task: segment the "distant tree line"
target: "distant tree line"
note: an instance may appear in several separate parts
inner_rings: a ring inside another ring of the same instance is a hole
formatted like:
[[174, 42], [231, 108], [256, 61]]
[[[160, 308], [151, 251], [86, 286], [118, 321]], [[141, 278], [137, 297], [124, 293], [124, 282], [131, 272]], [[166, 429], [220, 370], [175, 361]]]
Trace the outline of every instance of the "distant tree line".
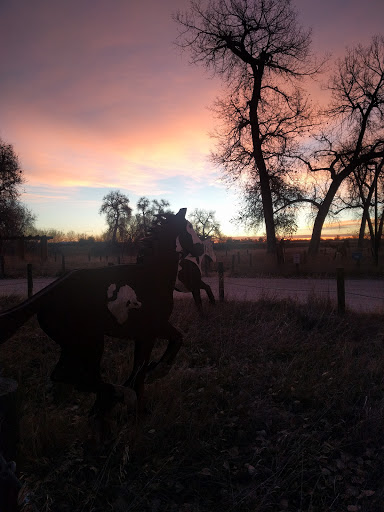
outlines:
[[[109, 192], [104, 198], [100, 208], [99, 213], [105, 215], [108, 228], [103, 238], [112, 242], [123, 241], [136, 241], [146, 236], [149, 232], [150, 228], [156, 220], [157, 216], [172, 213], [176, 213], [171, 210], [169, 201], [162, 199], [150, 200], [144, 196], [140, 197], [136, 204], [136, 209], [135, 213], [130, 206], [129, 198], [119, 190]], [[221, 238], [222, 236], [219, 222], [215, 219], [215, 212], [202, 209], [195, 209], [188, 215], [189, 221], [193, 224], [197, 234], [203, 239], [210, 237], [215, 238]]]

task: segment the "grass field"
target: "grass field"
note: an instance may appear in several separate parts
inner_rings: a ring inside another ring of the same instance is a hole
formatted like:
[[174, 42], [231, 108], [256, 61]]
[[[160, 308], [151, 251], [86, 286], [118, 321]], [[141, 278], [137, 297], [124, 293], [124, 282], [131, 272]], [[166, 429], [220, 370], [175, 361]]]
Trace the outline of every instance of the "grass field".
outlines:
[[[262, 512], [297, 511], [384, 512], [384, 319], [380, 316], [348, 314], [338, 317], [327, 303], [311, 301], [304, 306], [286, 302], [222, 303], [212, 307], [205, 303], [205, 315], [198, 316], [190, 300], [176, 301], [172, 321], [184, 334], [184, 343], [173, 370], [165, 379], [147, 386], [148, 413], [140, 420], [118, 405], [110, 418], [113, 436], [109, 446], [95, 449], [86, 415], [94, 397], [52, 386], [49, 377], [58, 356], [58, 348], [43, 334], [34, 318], [0, 349], [1, 364], [5, 375], [18, 379], [21, 440], [19, 445], [18, 470], [40, 512], [163, 511], [198, 512], [227, 511]], [[132, 360], [132, 345], [113, 339], [107, 339], [103, 368], [105, 379], [120, 384], [129, 373]], [[18, 298], [6, 298], [0, 304], [4, 309]]]

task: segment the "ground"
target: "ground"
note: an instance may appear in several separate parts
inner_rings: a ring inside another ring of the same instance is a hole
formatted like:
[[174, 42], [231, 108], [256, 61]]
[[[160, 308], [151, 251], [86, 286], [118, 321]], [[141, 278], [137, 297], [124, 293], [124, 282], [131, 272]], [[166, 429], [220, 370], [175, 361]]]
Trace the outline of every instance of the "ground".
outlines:
[[[185, 343], [170, 374], [165, 379], [147, 385], [147, 414], [139, 419], [118, 405], [110, 419], [112, 435], [108, 445], [95, 447], [87, 415], [94, 397], [51, 386], [49, 375], [58, 356], [57, 348], [38, 328], [34, 319], [0, 348], [0, 355], [6, 376], [17, 378], [20, 388], [20, 416], [21, 438], [18, 465], [20, 477], [39, 510], [59, 512], [102, 511], [194, 512], [237, 511], [245, 512], [314, 511], [383, 512], [384, 433], [384, 321], [381, 315], [348, 313], [340, 318], [328, 302], [312, 298], [305, 304], [264, 299], [257, 302], [235, 301], [211, 306], [204, 301], [204, 316], [198, 316], [191, 299], [177, 301], [172, 321], [184, 334]], [[105, 379], [121, 383], [128, 373], [132, 360], [132, 345], [107, 338], [103, 368]]]

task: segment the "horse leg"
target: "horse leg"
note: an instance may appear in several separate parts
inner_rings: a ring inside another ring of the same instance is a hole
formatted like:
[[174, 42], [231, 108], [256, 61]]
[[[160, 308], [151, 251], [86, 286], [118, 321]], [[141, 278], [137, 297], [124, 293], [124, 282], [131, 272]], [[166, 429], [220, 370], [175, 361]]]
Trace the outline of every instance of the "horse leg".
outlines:
[[127, 390], [121, 390], [122, 386], [117, 386], [104, 382], [101, 376], [100, 366], [104, 348], [104, 335], [99, 333], [78, 334], [63, 331], [59, 334], [50, 332], [51, 338], [61, 346], [61, 354], [58, 362], [50, 377], [52, 381], [72, 384], [79, 392], [91, 392], [96, 393], [96, 399], [89, 413], [90, 422], [99, 443], [105, 440], [110, 434], [110, 427], [106, 418], [107, 415], [117, 402], [124, 402], [128, 404], [132, 399]]
[[146, 339], [140, 338], [135, 340], [134, 360], [133, 367], [130, 377], [125, 381], [124, 386], [125, 387], [133, 388], [136, 394], [137, 402], [137, 409], [139, 413], [143, 413], [145, 409], [144, 390], [145, 377], [151, 353], [154, 345], [155, 339]]
[[200, 288], [205, 290], [205, 293], [206, 291], [208, 297], [211, 304], [215, 304], [216, 303], [215, 298], [213, 294], [210, 286], [206, 283], [201, 280], [200, 284]]
[[93, 337], [80, 335], [64, 331], [59, 334], [55, 333], [48, 333], [53, 340], [60, 345], [61, 349], [59, 360], [51, 375], [51, 380], [55, 382], [61, 382], [74, 385], [80, 391], [88, 391], [93, 392], [97, 390], [102, 381], [100, 371], [100, 363], [104, 348], [104, 336], [97, 335]]
[[168, 345], [163, 355], [159, 361], [152, 361], [148, 366], [147, 372], [149, 375], [149, 382], [157, 379], [162, 378], [168, 374], [181, 347], [183, 342], [183, 336], [175, 327], [168, 323], [167, 327], [167, 331]]
[[200, 287], [196, 288], [193, 288], [192, 291], [193, 298], [199, 312], [201, 313], [202, 311], [202, 301], [200, 293]]

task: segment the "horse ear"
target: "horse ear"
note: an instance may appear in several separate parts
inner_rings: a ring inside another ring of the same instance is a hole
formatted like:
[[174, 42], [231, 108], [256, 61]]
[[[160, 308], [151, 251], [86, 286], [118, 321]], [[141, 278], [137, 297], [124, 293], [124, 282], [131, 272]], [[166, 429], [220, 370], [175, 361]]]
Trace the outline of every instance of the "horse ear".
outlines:
[[182, 210], [181, 208], [177, 214], [177, 216], [184, 218], [185, 218], [186, 212], [187, 212], [187, 208], [182, 208]]

